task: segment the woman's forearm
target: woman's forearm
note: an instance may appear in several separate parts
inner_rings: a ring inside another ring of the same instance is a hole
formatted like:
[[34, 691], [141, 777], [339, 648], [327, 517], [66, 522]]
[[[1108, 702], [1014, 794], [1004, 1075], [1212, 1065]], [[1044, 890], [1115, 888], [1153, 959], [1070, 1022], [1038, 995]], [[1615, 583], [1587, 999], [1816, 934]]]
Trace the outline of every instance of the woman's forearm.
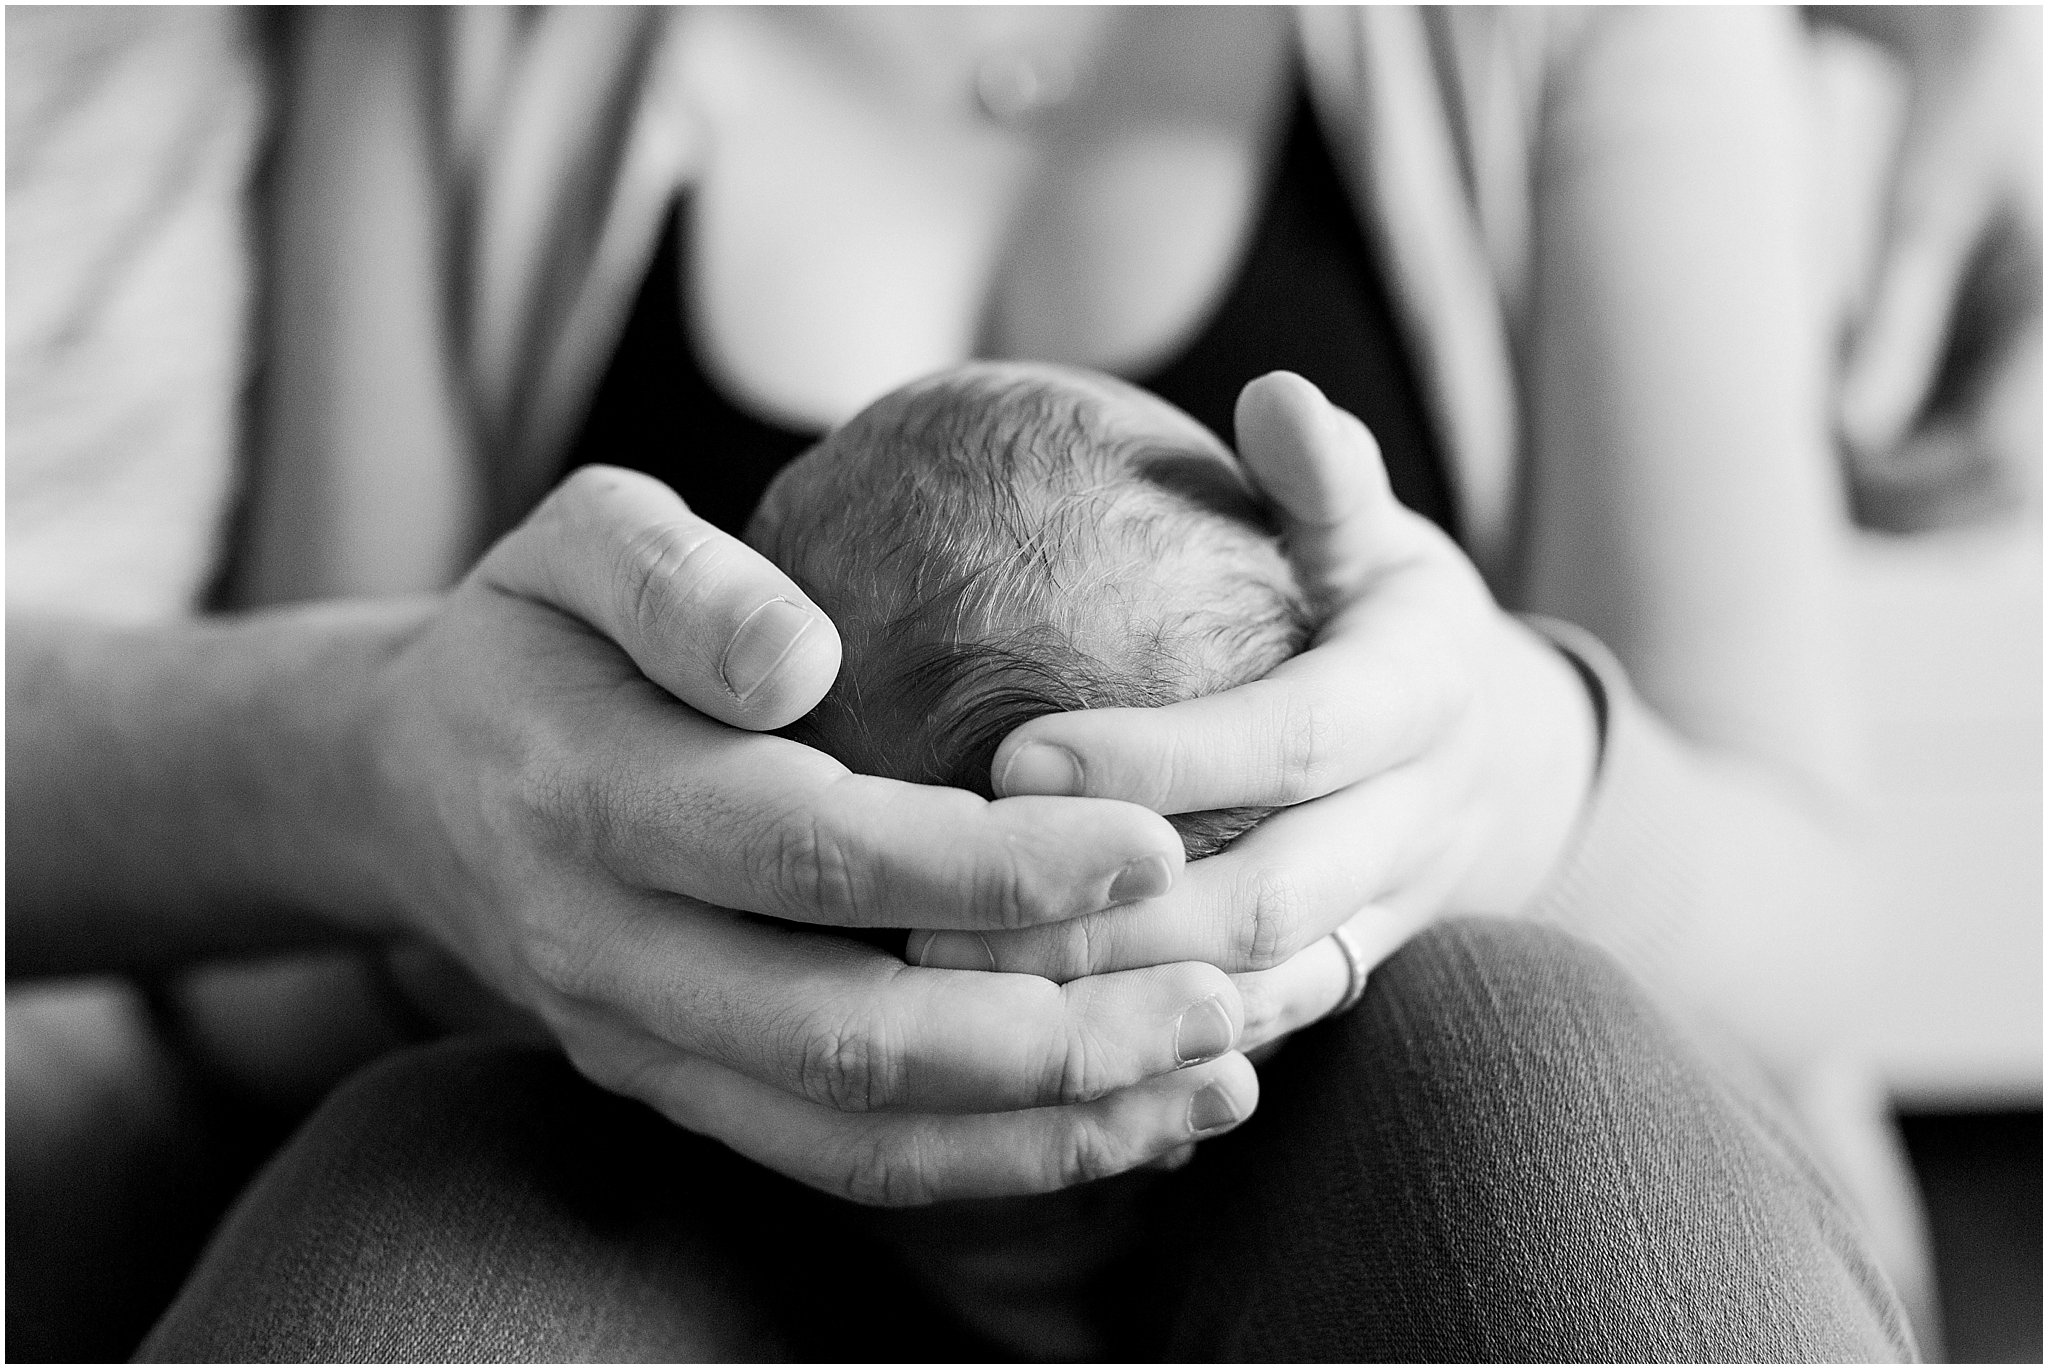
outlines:
[[11, 976], [131, 968], [389, 929], [397, 925], [395, 901], [381, 885], [376, 836], [379, 812], [375, 765], [367, 737], [375, 671], [424, 619], [429, 600], [334, 605], [141, 627], [11, 614], [7, 631], [7, 944]]

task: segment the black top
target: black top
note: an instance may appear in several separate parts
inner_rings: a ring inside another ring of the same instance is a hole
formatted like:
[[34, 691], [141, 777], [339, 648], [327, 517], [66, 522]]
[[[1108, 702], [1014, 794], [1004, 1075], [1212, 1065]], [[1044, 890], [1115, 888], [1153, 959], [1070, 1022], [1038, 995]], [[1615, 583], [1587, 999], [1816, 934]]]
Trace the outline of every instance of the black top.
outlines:
[[[1361, 417], [1378, 438], [1396, 496], [1456, 536], [1448, 482], [1396, 327], [1389, 298], [1306, 100], [1298, 98], [1283, 153], [1245, 259], [1219, 306], [1179, 356], [1149, 375], [1130, 377], [1229, 439], [1236, 396], [1246, 381], [1274, 369], [1292, 370], [1314, 381], [1333, 402]], [[738, 536], [775, 472], [817, 440], [818, 432], [792, 430], [738, 408], [706, 376], [688, 340], [681, 289], [682, 215], [680, 203], [672, 213], [621, 340], [570, 454], [568, 467], [600, 461], [646, 471], [672, 484], [700, 515]]]

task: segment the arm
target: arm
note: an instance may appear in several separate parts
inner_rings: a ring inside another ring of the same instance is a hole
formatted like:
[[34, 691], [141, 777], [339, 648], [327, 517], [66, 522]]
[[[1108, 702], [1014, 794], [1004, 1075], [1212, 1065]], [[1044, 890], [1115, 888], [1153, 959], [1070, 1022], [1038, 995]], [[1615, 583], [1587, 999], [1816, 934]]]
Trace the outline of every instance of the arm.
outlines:
[[1233, 1046], [1243, 1012], [1229, 979], [1206, 964], [1158, 966], [1062, 987], [1025, 976], [914, 969], [877, 948], [791, 926], [1016, 926], [1099, 908], [1126, 864], [1178, 859], [1172, 827], [1132, 805], [1036, 799], [991, 803], [967, 793], [855, 776], [822, 754], [767, 733], [811, 708], [838, 667], [837, 635], [796, 587], [753, 551], [694, 517], [665, 485], [594, 467], [571, 478], [449, 594], [406, 603], [341, 605], [141, 632], [23, 621], [10, 636], [9, 935], [33, 969], [92, 969], [347, 931], [415, 930], [446, 945], [488, 984], [544, 1021], [585, 1074], [798, 1179], [866, 1202], [902, 1203], [1056, 1188], [1141, 1164], [1250, 1115], [1257, 1079]]
[[1538, 910], [1617, 950], [1655, 984], [1716, 1010], [1779, 1055], [1826, 1035], [1826, 977], [1857, 944], [1845, 907], [1855, 768], [1834, 590], [1841, 511], [1826, 450], [1823, 334], [1808, 245], [1796, 30], [1788, 15], [1747, 11], [1602, 11], [1553, 83], [1542, 139], [1535, 209], [1535, 299], [1528, 361], [1532, 483], [1525, 604], [1583, 627], [1608, 646], [1633, 687], [1608, 667], [1608, 753], [1583, 840]]
[[208, 622], [119, 627], [39, 615], [10, 614], [7, 638], [7, 939], [9, 976], [141, 969], [218, 954], [396, 930], [400, 919], [369, 850], [361, 816], [374, 809], [375, 776], [345, 739], [362, 733], [367, 684], [425, 618], [431, 606], [415, 602], [324, 607]]

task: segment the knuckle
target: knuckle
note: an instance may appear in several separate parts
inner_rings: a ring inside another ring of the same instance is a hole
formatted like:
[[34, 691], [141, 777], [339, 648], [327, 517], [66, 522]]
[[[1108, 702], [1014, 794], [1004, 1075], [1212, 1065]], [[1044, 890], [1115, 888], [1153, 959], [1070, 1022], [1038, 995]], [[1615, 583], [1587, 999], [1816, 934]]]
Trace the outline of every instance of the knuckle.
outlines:
[[562, 917], [552, 905], [540, 905], [519, 914], [520, 945], [517, 952], [530, 980], [555, 999], [567, 1003], [587, 1005], [608, 1003], [614, 996], [619, 979], [617, 971], [619, 932], [607, 934], [592, 931]]
[[883, 1035], [871, 1021], [859, 1018], [814, 1020], [806, 1030], [799, 1056], [799, 1083], [808, 1099], [843, 1112], [867, 1112], [891, 1106], [901, 1097], [902, 1077]]
[[1091, 1120], [1081, 1119], [1067, 1127], [1061, 1137], [1055, 1161], [1059, 1187], [1067, 1188], [1111, 1177], [1131, 1167], [1138, 1160], [1110, 1131]]
[[913, 1135], [905, 1137], [884, 1133], [865, 1137], [852, 1148], [836, 1175], [838, 1193], [851, 1202], [874, 1207], [907, 1207], [927, 1204], [935, 1200], [923, 1151]]
[[611, 746], [602, 740], [579, 748], [573, 740], [558, 739], [532, 749], [517, 761], [511, 785], [494, 799], [484, 798], [485, 815], [502, 845], [539, 854], [545, 860], [598, 869], [624, 879], [652, 819], [663, 818], [672, 798], [658, 787], [635, 781], [631, 767], [612, 763]]
[[674, 626], [683, 596], [677, 592], [686, 575], [701, 578], [716, 566], [723, 543], [708, 527], [682, 523], [661, 523], [640, 528], [625, 539], [616, 556], [614, 592], [621, 617], [644, 641], [660, 642]]
[[[1035, 948], [1038, 964], [1030, 966], [1028, 971], [1063, 985], [1098, 972], [1098, 920], [1092, 916], [1083, 916], [1061, 923], [1041, 926], [1020, 941], [1028, 956]], [[1008, 965], [1004, 968], [1026, 968]]]
[[829, 816], [815, 811], [799, 814], [775, 826], [775, 835], [768, 848], [769, 880], [789, 909], [804, 919], [840, 926], [859, 926], [865, 901], [846, 838]]
[[494, 806], [494, 824], [506, 834], [532, 843], [542, 850], [582, 856], [592, 855], [599, 835], [614, 830], [621, 805], [614, 787], [616, 782], [577, 773], [559, 759], [530, 754], [520, 760], [509, 793]]
[[1281, 806], [1297, 804], [1327, 791], [1325, 780], [1331, 766], [1331, 726], [1327, 711], [1310, 699], [1291, 692], [1282, 707], [1278, 722], [1278, 773], [1274, 780], [1275, 802]]
[[561, 935], [545, 920], [529, 913], [521, 917], [524, 962], [531, 977], [548, 992], [562, 998], [578, 1001], [586, 1000], [593, 976], [587, 950]]
[[1021, 854], [1015, 843], [1002, 843], [999, 858], [984, 862], [978, 878], [978, 911], [993, 921], [993, 925], [1003, 930], [1017, 930], [1032, 926], [1040, 921], [1038, 902], [1021, 865]]
[[1108, 1094], [1118, 1085], [1114, 1051], [1083, 1023], [1073, 1023], [1061, 1036], [1051, 1072], [1048, 1091], [1055, 1102], [1066, 1105], [1087, 1102]]
[[1175, 795], [1200, 783], [1201, 777], [1214, 768], [1214, 748], [1199, 737], [1170, 731], [1161, 739], [1162, 755], [1158, 764], [1138, 767], [1128, 777], [1118, 777], [1117, 787], [1110, 791], [1119, 797], [1126, 797], [1159, 811], [1172, 806]]
[[1227, 945], [1235, 963], [1230, 968], [1240, 972], [1255, 972], [1278, 967], [1297, 949], [1296, 941], [1303, 918], [1305, 896], [1298, 881], [1285, 870], [1270, 866], [1258, 866], [1248, 875], [1239, 905], [1239, 913]]

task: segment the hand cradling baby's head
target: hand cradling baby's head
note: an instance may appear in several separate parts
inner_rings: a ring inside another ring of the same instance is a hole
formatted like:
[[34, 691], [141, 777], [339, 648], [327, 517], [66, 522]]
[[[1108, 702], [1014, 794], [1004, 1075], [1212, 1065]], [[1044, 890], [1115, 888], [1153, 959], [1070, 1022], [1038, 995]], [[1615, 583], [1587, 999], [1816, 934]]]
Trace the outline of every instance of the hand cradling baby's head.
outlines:
[[[974, 362], [885, 395], [784, 470], [767, 491], [746, 539], [780, 565], [836, 622], [844, 645], [843, 667], [827, 698], [788, 732], [858, 771], [991, 794], [990, 762], [1004, 735], [1030, 719], [1059, 710], [1162, 705], [1220, 691], [1260, 677], [1303, 646], [1309, 631], [1304, 598], [1235, 460], [1208, 431], [1165, 402], [1110, 377], [1039, 364]], [[1258, 809], [1174, 816], [1192, 859], [1212, 853], [1258, 820]]]

